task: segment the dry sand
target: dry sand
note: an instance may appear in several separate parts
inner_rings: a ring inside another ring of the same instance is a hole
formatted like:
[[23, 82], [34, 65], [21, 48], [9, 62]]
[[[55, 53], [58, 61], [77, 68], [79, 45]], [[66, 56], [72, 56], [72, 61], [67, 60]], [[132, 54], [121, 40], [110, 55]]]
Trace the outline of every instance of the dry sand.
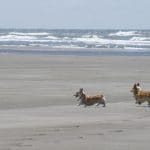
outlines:
[[[131, 93], [129, 92], [134, 82], [141, 82], [142, 89], [150, 89], [149, 80], [149, 76], [150, 72], [149, 68], [150, 64], [149, 57], [105, 56], [101, 57], [91, 56], [93, 57], [83, 56], [57, 56], [35, 55], [0, 55], [0, 150], [60, 150], [75, 150], [79, 149], [94, 150], [147, 150], [150, 145], [149, 141], [150, 137], [150, 109], [146, 103], [141, 106], [136, 105]], [[106, 109], [101, 106], [88, 106], [90, 107], [77, 106], [77, 102], [72, 95], [82, 86], [88, 94], [91, 95], [102, 93], [106, 96], [107, 102]]]

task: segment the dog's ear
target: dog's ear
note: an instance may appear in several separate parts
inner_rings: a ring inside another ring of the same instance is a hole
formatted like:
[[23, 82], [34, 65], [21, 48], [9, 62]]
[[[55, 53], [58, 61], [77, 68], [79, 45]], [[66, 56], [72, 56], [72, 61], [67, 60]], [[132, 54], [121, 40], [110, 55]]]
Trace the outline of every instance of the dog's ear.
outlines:
[[134, 88], [138, 87], [137, 86], [136, 82], [133, 87]]
[[80, 88], [79, 91], [83, 91], [83, 88]]

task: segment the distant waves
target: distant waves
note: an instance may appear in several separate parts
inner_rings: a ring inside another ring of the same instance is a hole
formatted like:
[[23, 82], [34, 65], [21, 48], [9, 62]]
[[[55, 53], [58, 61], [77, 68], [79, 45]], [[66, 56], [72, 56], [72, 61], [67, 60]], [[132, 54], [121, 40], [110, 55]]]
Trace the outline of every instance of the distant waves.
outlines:
[[[52, 30], [40, 29], [36, 30], [30, 29], [0, 29], [0, 45], [1, 53], [35, 53], [62, 54], [62, 51], [58, 51], [64, 49], [63, 54], [89, 54], [93, 55], [98, 54], [96, 55], [102, 54], [100, 55], [107, 54], [116, 54], [121, 53], [119, 54], [125, 55], [130, 52], [130, 54], [134, 53], [139, 54], [149, 55], [150, 45], [150, 30]], [[56, 52], [50, 51], [52, 49], [57, 50]], [[71, 50], [74, 49], [74, 51]], [[34, 50], [36, 51], [31, 51]]]

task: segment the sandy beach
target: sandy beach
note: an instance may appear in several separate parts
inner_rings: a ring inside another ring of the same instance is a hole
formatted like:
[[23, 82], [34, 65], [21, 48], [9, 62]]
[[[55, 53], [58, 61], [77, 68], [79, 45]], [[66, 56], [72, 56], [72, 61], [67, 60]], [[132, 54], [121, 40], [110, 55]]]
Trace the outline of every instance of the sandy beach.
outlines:
[[[149, 68], [150, 64], [149, 57], [143, 56], [136, 57], [132, 56], [63, 56], [41, 55], [24, 55], [6, 54], [0, 56], [0, 139], [0, 150], [60, 150], [78, 150], [98, 150], [100, 149], [105, 150], [147, 150], [150, 145], [149, 141], [150, 137], [150, 119], [149, 115], [150, 109], [145, 102], [140, 106], [135, 104], [135, 101], [130, 90], [135, 82], [140, 82], [143, 89], [150, 90], [149, 79], [150, 72]], [[93, 95], [103, 93], [106, 98], [106, 109], [101, 106], [90, 106], [86, 107], [77, 105], [78, 103], [72, 95], [82, 86], [88, 95]]]

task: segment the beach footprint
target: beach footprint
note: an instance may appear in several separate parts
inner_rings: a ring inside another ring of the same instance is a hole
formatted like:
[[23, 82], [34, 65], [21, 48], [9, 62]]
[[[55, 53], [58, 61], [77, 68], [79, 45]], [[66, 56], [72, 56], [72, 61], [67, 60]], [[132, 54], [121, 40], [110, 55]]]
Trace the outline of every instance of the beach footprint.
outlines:
[[111, 131], [111, 132], [120, 133], [125, 131], [121, 129], [118, 129], [116, 130]]

